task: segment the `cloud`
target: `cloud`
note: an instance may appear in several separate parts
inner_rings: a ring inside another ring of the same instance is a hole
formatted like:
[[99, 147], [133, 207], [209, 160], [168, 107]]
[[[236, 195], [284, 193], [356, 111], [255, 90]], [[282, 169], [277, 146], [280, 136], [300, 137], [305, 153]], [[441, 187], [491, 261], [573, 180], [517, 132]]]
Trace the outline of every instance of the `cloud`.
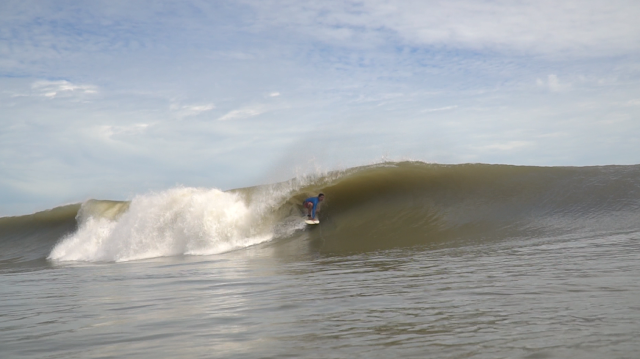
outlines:
[[546, 87], [549, 91], [554, 92], [558, 92], [565, 91], [571, 88], [571, 84], [566, 82], [561, 83], [556, 74], [550, 74], [545, 81], [539, 78], [536, 81], [537, 85], [541, 87]]
[[170, 105], [170, 109], [176, 116], [181, 119], [187, 117], [200, 115], [200, 114], [211, 110], [217, 107], [213, 103], [197, 105], [180, 105], [175, 103]]
[[426, 109], [420, 112], [426, 112], [426, 113], [430, 112], [434, 112], [447, 111], [455, 109], [459, 106], [455, 105], [453, 106], [448, 106], [437, 108], [430, 109]]
[[43, 80], [34, 82], [31, 87], [33, 92], [40, 96], [43, 96], [48, 98], [77, 96], [87, 94], [96, 94], [98, 91], [97, 86], [82, 84], [74, 84], [65, 80], [55, 81], [49, 81]]
[[529, 141], [507, 141], [509, 142], [495, 143], [491, 144], [482, 146], [471, 146], [475, 149], [479, 150], [500, 151], [509, 151], [522, 148], [527, 147], [534, 145], [534, 143]]
[[226, 121], [231, 120], [242, 119], [257, 116], [268, 111], [262, 107], [258, 106], [259, 107], [249, 107], [241, 109], [231, 111], [227, 113], [218, 119], [218, 121]]
[[142, 133], [146, 131], [150, 125], [145, 123], [139, 123], [126, 126], [119, 126], [107, 125], [99, 126], [97, 130], [99, 137], [106, 139], [111, 140], [114, 135], [137, 135]]
[[402, 93], [378, 93], [374, 95], [368, 95], [360, 93], [357, 98], [351, 102], [358, 103], [376, 103], [376, 106], [380, 105], [385, 104], [389, 101], [395, 100], [406, 96]]
[[263, 28], [276, 25], [297, 31], [329, 43], [348, 44], [352, 46], [374, 46], [389, 41], [398, 40], [407, 45], [501, 51], [514, 51], [537, 54], [570, 54], [584, 56], [599, 56], [632, 52], [637, 53], [640, 40], [640, 7], [636, 1], [630, 0], [563, 2], [548, 0], [528, 0], [513, 2], [494, 0], [481, 1], [473, 0], [458, 0], [421, 2], [409, 0], [388, 1], [384, 0], [358, 1], [329, 0], [320, 2], [264, 1], [247, 3], [258, 9], [260, 22]]

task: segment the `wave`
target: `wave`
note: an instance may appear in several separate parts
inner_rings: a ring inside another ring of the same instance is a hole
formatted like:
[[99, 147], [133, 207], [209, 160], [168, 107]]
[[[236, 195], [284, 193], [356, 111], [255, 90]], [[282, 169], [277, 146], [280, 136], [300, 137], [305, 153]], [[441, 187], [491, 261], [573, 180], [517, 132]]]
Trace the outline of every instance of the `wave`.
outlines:
[[[90, 200], [82, 204], [65, 206], [27, 216], [0, 218], [0, 266], [37, 260], [102, 262], [123, 261], [166, 256], [215, 254], [282, 238], [309, 240], [315, 250], [326, 252], [354, 252], [416, 245], [460, 239], [481, 241], [513, 237], [530, 237], [580, 232], [637, 230], [640, 210], [640, 166], [544, 167], [475, 164], [443, 165], [418, 162], [387, 162], [323, 174], [298, 177], [286, 182], [225, 191], [214, 189], [181, 187], [137, 196], [130, 201]], [[307, 229], [301, 220], [302, 200], [319, 192], [327, 194], [319, 212], [321, 225]]]
[[81, 207], [80, 203], [56, 208], [26, 216], [0, 218], [0, 268], [15, 266], [25, 266], [37, 262], [41, 264], [48, 255], [58, 239], [74, 232], [77, 228], [75, 217]]
[[324, 235], [321, 250], [331, 252], [373, 250], [448, 241], [459, 239], [479, 241], [497, 240], [507, 237], [531, 237], [554, 236], [587, 231], [620, 231], [637, 229], [640, 209], [640, 166], [558, 167], [537, 167], [481, 164], [441, 165], [416, 162], [400, 162], [354, 169], [323, 189], [327, 196], [327, 218], [323, 222]]

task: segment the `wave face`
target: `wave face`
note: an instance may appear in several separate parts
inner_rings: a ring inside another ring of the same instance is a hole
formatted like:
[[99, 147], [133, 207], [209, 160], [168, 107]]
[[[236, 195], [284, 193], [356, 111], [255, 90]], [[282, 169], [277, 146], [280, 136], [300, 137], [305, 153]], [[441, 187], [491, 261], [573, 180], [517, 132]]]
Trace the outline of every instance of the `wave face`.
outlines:
[[323, 188], [328, 198], [323, 229], [325, 234], [321, 249], [330, 252], [372, 250], [450, 241], [458, 239], [473, 241], [497, 240], [508, 237], [526, 237], [535, 238], [601, 231], [605, 232], [634, 230], [640, 228], [640, 166], [562, 167], [533, 167], [483, 164], [439, 165], [416, 162], [401, 162], [360, 168], [348, 171], [336, 181]]
[[[539, 237], [601, 232], [632, 231], [640, 229], [640, 166], [562, 167], [531, 167], [481, 164], [441, 165], [418, 162], [397, 162], [358, 167], [321, 175], [299, 177], [286, 182], [223, 192], [217, 189], [179, 188], [137, 196], [128, 202], [90, 200], [80, 205], [71, 205], [27, 216], [0, 218], [0, 267], [39, 260], [104, 262], [124, 261], [165, 256], [215, 254], [281, 238], [307, 239], [313, 249], [328, 253], [356, 252], [461, 240], [478, 242], [514, 237]], [[308, 228], [301, 222], [302, 200], [323, 191], [327, 196], [319, 211], [320, 225]]]
[[47, 257], [56, 241], [60, 238], [74, 232], [77, 228], [75, 217], [81, 206], [77, 204], [60, 207], [30, 215], [17, 217], [8, 217], [0, 218], [0, 268], [42, 264], [43, 260]]

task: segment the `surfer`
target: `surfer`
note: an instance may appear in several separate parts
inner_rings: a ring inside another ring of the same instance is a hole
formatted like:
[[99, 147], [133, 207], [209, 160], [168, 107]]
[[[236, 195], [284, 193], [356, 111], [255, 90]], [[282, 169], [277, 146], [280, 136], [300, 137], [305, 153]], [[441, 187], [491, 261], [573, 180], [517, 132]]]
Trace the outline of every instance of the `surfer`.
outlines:
[[319, 202], [322, 202], [324, 199], [324, 195], [325, 194], [321, 193], [316, 197], [311, 197], [306, 199], [303, 203], [303, 205], [308, 211], [307, 217], [312, 220], [316, 219], [315, 218], [316, 210]]

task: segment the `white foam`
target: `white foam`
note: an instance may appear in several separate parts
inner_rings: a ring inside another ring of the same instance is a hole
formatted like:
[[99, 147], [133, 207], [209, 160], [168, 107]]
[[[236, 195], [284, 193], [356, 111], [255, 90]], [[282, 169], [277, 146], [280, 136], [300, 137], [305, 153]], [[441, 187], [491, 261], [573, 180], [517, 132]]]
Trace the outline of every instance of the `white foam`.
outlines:
[[247, 204], [240, 194], [225, 192], [215, 189], [175, 188], [163, 192], [137, 196], [131, 202], [128, 210], [116, 219], [102, 216], [88, 216], [80, 219], [79, 228], [77, 232], [61, 240], [51, 252], [49, 259], [63, 261], [123, 261], [185, 254], [202, 255], [215, 254], [264, 242], [273, 238], [272, 227], [264, 216], [268, 209], [257, 198], [252, 201], [257, 205]]

